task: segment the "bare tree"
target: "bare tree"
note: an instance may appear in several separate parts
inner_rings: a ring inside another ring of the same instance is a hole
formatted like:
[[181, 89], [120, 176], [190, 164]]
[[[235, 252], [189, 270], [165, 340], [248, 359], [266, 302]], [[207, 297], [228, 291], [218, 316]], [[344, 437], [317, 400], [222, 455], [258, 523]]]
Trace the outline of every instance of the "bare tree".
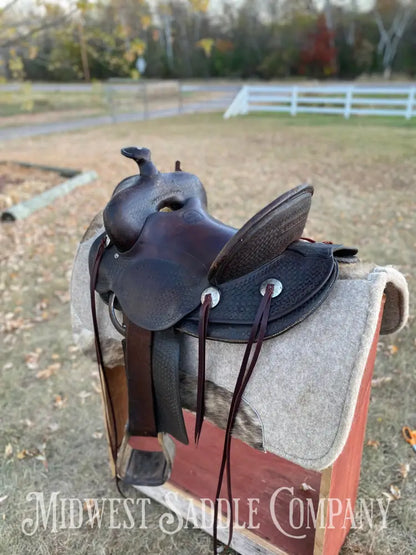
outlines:
[[405, 4], [399, 4], [389, 29], [384, 22], [382, 16], [377, 8], [374, 11], [374, 16], [380, 35], [377, 51], [382, 57], [382, 62], [385, 78], [389, 79], [391, 76], [393, 62], [396, 56], [400, 42], [408, 26], [412, 21], [415, 15], [415, 3], [412, 1]]

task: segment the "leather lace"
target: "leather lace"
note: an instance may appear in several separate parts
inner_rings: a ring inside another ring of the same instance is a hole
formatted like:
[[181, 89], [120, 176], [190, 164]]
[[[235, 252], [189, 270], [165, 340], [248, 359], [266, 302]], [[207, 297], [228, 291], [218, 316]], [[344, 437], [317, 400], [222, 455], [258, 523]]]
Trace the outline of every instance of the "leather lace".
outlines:
[[[233, 532], [233, 522], [234, 518], [231, 477], [231, 449], [232, 431], [245, 389], [255, 368], [263, 343], [267, 327], [274, 288], [274, 284], [268, 284], [264, 295], [258, 308], [251, 330], [239, 372], [231, 402], [224, 439], [223, 451], [214, 505], [213, 539], [214, 543], [214, 553], [217, 554], [217, 538], [220, 495], [225, 472], [227, 476], [227, 494], [229, 506], [229, 533], [227, 547], [231, 543]], [[210, 295], [207, 295], [201, 307], [199, 325], [199, 346], [198, 379], [197, 412], [195, 430], [195, 441], [199, 440], [204, 416], [204, 407], [203, 403], [204, 395], [205, 369], [205, 346], [209, 314], [211, 303]]]
[[207, 330], [210, 310], [212, 305], [212, 295], [207, 293], [201, 306], [199, 319], [198, 332], [198, 376], [197, 399], [196, 417], [195, 426], [195, 443], [198, 444], [203, 423], [205, 411], [204, 399], [205, 395], [205, 371], [206, 349], [206, 344]]
[[[104, 363], [99, 334], [98, 323], [96, 309], [95, 292], [100, 264], [106, 247], [106, 237], [104, 236], [100, 243], [94, 262], [90, 277], [90, 301], [94, 334], [96, 355], [100, 379], [101, 386], [103, 393], [103, 400], [105, 417], [112, 458], [115, 467], [116, 464], [118, 440], [114, 407], [110, 393], [107, 378], [104, 369]], [[109, 415], [108, 404], [110, 408], [110, 413]]]

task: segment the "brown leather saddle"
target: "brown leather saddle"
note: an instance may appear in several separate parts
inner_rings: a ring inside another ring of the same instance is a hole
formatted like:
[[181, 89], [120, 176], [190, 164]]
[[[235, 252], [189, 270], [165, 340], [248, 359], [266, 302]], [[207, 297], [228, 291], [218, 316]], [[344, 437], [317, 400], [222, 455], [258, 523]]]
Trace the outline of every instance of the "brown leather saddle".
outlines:
[[[310, 185], [301, 185], [280, 196], [254, 216], [238, 231], [209, 216], [205, 191], [197, 176], [181, 171], [179, 162], [173, 173], [159, 173], [151, 160], [150, 150], [131, 146], [122, 150], [122, 154], [138, 162], [140, 173], [125, 179], [117, 186], [103, 213], [105, 233], [97, 238], [90, 251], [91, 297], [94, 312], [96, 290], [108, 305], [113, 323], [125, 337], [123, 341], [128, 389], [128, 425], [123, 441], [114, 440], [112, 450], [119, 479], [128, 484], [154, 486], [163, 484], [170, 476], [174, 450], [171, 436], [184, 443], [189, 443], [182, 414], [179, 384], [181, 333], [199, 337], [199, 367], [195, 440], [200, 436], [204, 414], [205, 346], [206, 339], [247, 344], [231, 403], [224, 443], [224, 451], [217, 496], [220, 492], [225, 467], [229, 463], [232, 428], [246, 386], [254, 369], [263, 341], [280, 334], [301, 322], [325, 300], [338, 275], [337, 257], [352, 258], [358, 251], [333, 244], [310, 242], [301, 238], [311, 204], [313, 189]], [[157, 438], [160, 444], [158, 449], [132, 448], [130, 437]], [[102, 362], [96, 319], [94, 315], [98, 359]], [[114, 418], [109, 414], [108, 425], [114, 438]], [[122, 322], [117, 316], [117, 310], [122, 312]]]

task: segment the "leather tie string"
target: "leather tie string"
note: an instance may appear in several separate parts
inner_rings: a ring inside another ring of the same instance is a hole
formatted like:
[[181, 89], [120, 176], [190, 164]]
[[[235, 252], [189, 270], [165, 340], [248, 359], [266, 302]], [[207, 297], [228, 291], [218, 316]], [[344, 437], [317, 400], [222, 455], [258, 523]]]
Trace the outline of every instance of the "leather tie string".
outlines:
[[[104, 363], [100, 340], [99, 333], [96, 309], [95, 292], [98, 276], [100, 264], [106, 247], [106, 236], [104, 236], [100, 243], [90, 276], [90, 300], [94, 333], [96, 355], [100, 379], [103, 395], [105, 417], [114, 468], [116, 464], [118, 440], [117, 435], [117, 429], [113, 404], [109, 390], [107, 379], [104, 370]], [[109, 414], [107, 402], [109, 403], [111, 414]]]
[[194, 439], [196, 444], [198, 444], [202, 428], [204, 418], [205, 410], [204, 400], [205, 396], [205, 373], [206, 351], [206, 341], [208, 324], [210, 311], [212, 304], [212, 295], [207, 293], [201, 306], [198, 327], [198, 376], [197, 399], [196, 417], [195, 426], [195, 432]]
[[[259, 356], [266, 332], [274, 286], [273, 284], [268, 284], [264, 295], [258, 309], [250, 334], [238, 376], [230, 407], [224, 441], [223, 452], [214, 506], [213, 538], [214, 542], [214, 553], [217, 554], [217, 537], [218, 523], [219, 503], [225, 470], [227, 475], [227, 494], [229, 505], [229, 534], [227, 547], [230, 545], [233, 533], [233, 518], [234, 520], [231, 480], [231, 467], [230, 463], [231, 455], [231, 447], [232, 431], [237, 413], [240, 406], [243, 394], [249, 380], [253, 372]], [[255, 344], [254, 352], [249, 363], [250, 355]]]

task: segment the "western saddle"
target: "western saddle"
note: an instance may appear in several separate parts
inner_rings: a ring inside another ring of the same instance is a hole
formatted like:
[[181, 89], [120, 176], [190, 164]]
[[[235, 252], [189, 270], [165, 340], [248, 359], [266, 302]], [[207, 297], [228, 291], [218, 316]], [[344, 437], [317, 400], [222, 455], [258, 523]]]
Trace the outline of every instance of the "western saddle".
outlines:
[[[89, 258], [91, 297], [97, 356], [100, 365], [104, 394], [109, 402], [106, 420], [118, 479], [129, 485], [157, 486], [169, 479], [174, 455], [174, 444], [170, 436], [183, 443], [189, 443], [183, 417], [179, 385], [182, 333], [199, 337], [197, 409], [194, 439], [197, 443], [202, 430], [204, 417], [205, 345], [207, 340], [246, 343], [245, 353], [236, 379], [226, 427], [222, 459], [216, 496], [218, 501], [225, 472], [230, 497], [231, 493], [230, 459], [232, 429], [248, 382], [254, 370], [263, 342], [282, 333], [301, 322], [326, 299], [338, 275], [337, 259], [353, 259], [358, 250], [328, 243], [320, 243], [301, 238], [311, 204], [313, 189], [310, 185], [301, 185], [280, 196], [257, 213], [238, 231], [209, 216], [205, 190], [197, 176], [181, 171], [179, 161], [172, 173], [160, 173], [152, 162], [150, 152], [147, 148], [130, 147], [122, 149], [123, 155], [134, 160], [139, 168], [139, 174], [124, 179], [116, 188], [103, 213], [105, 231], [92, 245]], [[122, 442], [117, 436], [114, 413], [106, 380], [95, 312], [95, 291], [108, 304], [111, 321], [122, 335], [128, 390], [128, 423]], [[157, 449], [130, 448], [130, 437], [156, 438]], [[215, 517], [214, 534], [215, 539], [217, 522]], [[215, 514], [217, 518], [218, 506], [216, 501]]]

